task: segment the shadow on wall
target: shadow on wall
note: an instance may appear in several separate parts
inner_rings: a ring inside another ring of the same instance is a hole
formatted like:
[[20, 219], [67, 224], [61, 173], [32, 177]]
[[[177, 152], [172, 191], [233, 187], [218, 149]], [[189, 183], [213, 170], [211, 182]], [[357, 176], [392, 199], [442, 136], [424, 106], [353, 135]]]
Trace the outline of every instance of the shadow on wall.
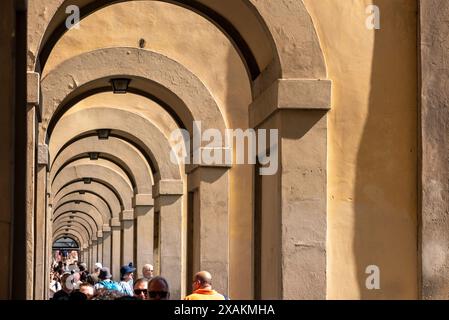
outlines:
[[[355, 234], [353, 242], [353, 248], [357, 265], [357, 274], [361, 299], [414, 299], [418, 298], [417, 231], [417, 132], [418, 128], [417, 115], [417, 55], [416, 38], [417, 4], [415, 0], [396, 1], [386, 0], [375, 0], [372, 2], [380, 8], [381, 18], [381, 29], [375, 31], [375, 37], [369, 100], [369, 107], [357, 157], [356, 177], [354, 194], [355, 224]], [[366, 286], [367, 275], [366, 268], [371, 265], [379, 266], [380, 272], [380, 290], [368, 290]]]

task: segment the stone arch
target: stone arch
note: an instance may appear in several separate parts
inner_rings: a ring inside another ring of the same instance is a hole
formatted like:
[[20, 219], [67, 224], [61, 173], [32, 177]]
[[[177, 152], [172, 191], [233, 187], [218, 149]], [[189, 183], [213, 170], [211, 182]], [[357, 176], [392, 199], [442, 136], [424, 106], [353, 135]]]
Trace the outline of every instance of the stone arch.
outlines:
[[95, 136], [90, 136], [76, 141], [72, 143], [58, 153], [52, 164], [50, 172], [51, 180], [61, 167], [77, 158], [82, 154], [87, 154], [90, 152], [99, 152], [100, 156], [119, 164], [123, 168], [129, 172], [136, 184], [136, 192], [140, 194], [152, 194], [153, 177], [151, 173], [151, 169], [144, 156], [139, 151], [139, 150], [127, 142], [121, 139], [115, 137], [111, 137], [107, 140], [100, 140]]
[[[229, 38], [246, 66], [251, 78], [255, 79], [266, 66], [266, 60], [270, 60], [275, 53], [269, 52], [273, 49], [271, 45], [273, 41], [261, 16], [253, 6], [249, 6], [248, 0], [234, 1], [224, 6], [218, 2], [212, 2], [192, 0], [188, 2], [176, 0], [162, 1], [181, 6], [197, 13], [211, 22]], [[65, 8], [70, 4], [79, 4], [81, 8], [82, 18], [100, 9], [105, 5], [104, 1], [98, 1], [90, 0], [77, 3], [77, 1], [64, 1], [60, 0], [51, 5], [47, 5], [45, 9], [49, 14], [39, 18], [39, 23], [33, 21], [34, 15], [30, 17], [30, 24], [34, 26], [34, 34], [29, 38], [30, 52], [35, 54], [29, 57], [29, 68], [39, 60], [38, 64], [43, 68], [47, 58], [57, 40], [66, 32], [65, 21], [66, 17]], [[37, 4], [34, 9], [39, 13], [45, 8]], [[112, 1], [108, 4], [126, 1]]]
[[215, 128], [224, 133], [226, 126], [225, 120], [215, 100], [209, 91], [198, 78], [182, 65], [160, 54], [146, 50], [133, 48], [112, 48], [100, 49], [80, 55], [65, 61], [49, 73], [41, 82], [43, 102], [42, 107], [42, 122], [40, 126], [40, 137], [42, 144], [47, 135], [51, 136], [53, 126], [57, 119], [73, 102], [76, 97], [85, 96], [94, 90], [112, 91], [109, 79], [116, 77], [127, 77], [132, 79], [129, 88], [141, 93], [150, 93], [155, 96], [161, 101], [167, 102], [186, 128], [192, 133], [193, 121], [201, 121], [204, 128]]
[[91, 222], [90, 218], [86, 217], [89, 215], [84, 215], [83, 217], [79, 214], [82, 212], [77, 212], [78, 215], [73, 219], [69, 219], [68, 214], [68, 213], [61, 214], [61, 215], [57, 217], [57, 219], [53, 222], [55, 230], [56, 230], [61, 227], [68, 227], [69, 223], [71, 225], [79, 225], [85, 228], [89, 235], [89, 239], [94, 241], [97, 237], [97, 233], [98, 231], [95, 227]]
[[53, 203], [58, 203], [61, 198], [69, 194], [75, 193], [79, 193], [79, 191], [84, 191], [98, 196], [102, 198], [108, 204], [110, 208], [112, 213], [112, 217], [118, 217], [122, 209], [119, 200], [114, 192], [106, 186], [95, 181], [92, 181], [91, 184], [86, 184], [82, 181], [78, 181], [69, 184], [60, 189], [53, 199]]
[[73, 235], [68, 235], [66, 236], [59, 236], [58, 238], [54, 238], [53, 243], [53, 244], [59, 240], [65, 238], [67, 238], [75, 242], [78, 247], [81, 248], [80, 243], [81, 245], [81, 243], [78, 238]]
[[90, 178], [99, 181], [108, 186], [111, 190], [115, 190], [121, 199], [125, 210], [132, 210], [132, 204], [133, 192], [132, 187], [126, 179], [115, 171], [107, 167], [96, 164], [89, 164], [75, 165], [71, 164], [59, 172], [54, 181], [51, 187], [55, 194], [56, 193], [70, 182], [79, 180], [85, 178]]
[[76, 230], [84, 239], [84, 243], [89, 244], [90, 239], [91, 241], [91, 237], [88, 231], [85, 227], [81, 225], [77, 222], [76, 224], [75, 222], [71, 228], [69, 228], [63, 225], [62, 224], [55, 227], [53, 234], [55, 234], [58, 232], [65, 232], [65, 229], [71, 230]]
[[82, 201], [86, 203], [89, 203], [95, 207], [101, 215], [104, 221], [108, 221], [112, 218], [112, 214], [109, 209], [108, 205], [100, 198], [90, 193], [82, 194], [76, 193], [72, 193], [61, 198], [59, 202], [55, 202], [56, 209], [59, 205], [59, 203], [64, 203], [78, 201]]
[[54, 242], [58, 239], [64, 237], [66, 233], [67, 234], [76, 238], [78, 243], [79, 243], [80, 249], [88, 243], [84, 237], [77, 229], [72, 228], [67, 232], [66, 232], [62, 230], [55, 231], [53, 234], [53, 242]]
[[158, 169], [158, 177], [165, 180], [178, 180], [181, 178], [179, 166], [171, 162], [170, 157], [171, 146], [167, 139], [159, 130], [159, 129], [146, 119], [138, 114], [127, 111], [114, 108], [96, 107], [82, 110], [75, 112], [60, 119], [54, 133], [52, 140], [49, 147], [50, 151], [50, 156], [57, 154], [69, 137], [75, 137], [87, 132], [103, 128], [108, 128], [116, 131], [129, 137], [144, 148], [145, 152], [149, 154], [155, 165]]
[[81, 228], [76, 225], [77, 226], [72, 226], [70, 229], [69, 227], [67, 232], [66, 233], [66, 228], [60, 228], [52, 234], [53, 239], [54, 239], [66, 236], [64, 235], [66, 234], [70, 235], [75, 236], [78, 238], [80, 245], [80, 250], [82, 250], [85, 248], [89, 247], [89, 240], [86, 234], [86, 231], [81, 229]]
[[89, 224], [93, 226], [98, 230], [101, 230], [104, 223], [105, 225], [109, 221], [103, 221], [101, 215], [93, 205], [86, 203], [82, 202], [76, 205], [75, 202], [70, 202], [63, 204], [56, 209], [53, 213], [53, 220], [63, 214], [76, 212], [73, 215], [75, 216], [77, 211], [85, 215], [89, 216], [92, 220], [88, 220]]

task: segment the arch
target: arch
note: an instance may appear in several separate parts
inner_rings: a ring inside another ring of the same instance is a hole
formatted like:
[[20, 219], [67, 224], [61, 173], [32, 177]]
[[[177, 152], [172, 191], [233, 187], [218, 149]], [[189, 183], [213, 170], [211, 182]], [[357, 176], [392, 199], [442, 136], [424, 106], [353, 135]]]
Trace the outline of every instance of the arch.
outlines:
[[79, 240], [81, 250], [84, 247], [89, 245], [89, 241], [85, 234], [77, 227], [72, 227], [74, 228], [70, 228], [66, 233], [65, 229], [60, 229], [56, 231], [52, 234], [53, 238], [54, 239], [60, 237], [64, 237], [66, 234], [74, 236]]
[[99, 90], [112, 90], [109, 80], [115, 77], [126, 77], [131, 79], [130, 88], [141, 92], [147, 92], [168, 103], [187, 129], [192, 132], [193, 121], [201, 121], [204, 128], [215, 128], [224, 133], [226, 126], [225, 120], [216, 102], [210, 92], [198, 78], [182, 65], [160, 54], [146, 50], [127, 47], [115, 47], [96, 50], [79, 55], [63, 62], [42, 79], [41, 85], [43, 98], [42, 111], [42, 123], [40, 127], [41, 139], [51, 135], [54, 126], [60, 116], [72, 105], [74, 99], [95, 93]]
[[61, 236], [57, 238], [54, 238], [52, 246], [53, 248], [55, 244], [56, 243], [60, 240], [69, 239], [76, 244], [76, 248], [81, 248], [80, 244], [81, 242], [77, 239], [78, 238], [72, 235], [68, 235], [70, 236]]
[[67, 226], [61, 225], [55, 226], [53, 233], [53, 234], [57, 234], [58, 232], [62, 232], [66, 233], [65, 229], [72, 230], [76, 230], [82, 237], [85, 243], [88, 244], [91, 239], [90, 235], [87, 229], [78, 223], [74, 223], [69, 229]]
[[[82, 218], [79, 216], [73, 219], [68, 219], [70, 218], [66, 215], [65, 217], [62, 217], [56, 220], [55, 220], [53, 224], [55, 229], [59, 228], [60, 227], [64, 227], [68, 228], [69, 225], [78, 225], [84, 228], [89, 236], [89, 239], [93, 239], [97, 237], [97, 229], [93, 229], [95, 228], [89, 221], [89, 219]], [[80, 213], [79, 211], [78, 214]]]
[[[95, 207], [90, 204], [82, 202], [76, 205], [74, 201], [60, 205], [53, 213], [53, 219], [55, 219], [59, 216], [64, 213], [75, 213], [72, 215], [76, 215], [76, 212], [80, 212], [83, 214], [87, 215], [92, 218], [92, 224], [94, 224], [97, 230], [101, 230], [104, 223], [105, 224], [109, 224], [109, 221], [103, 221], [102, 217]], [[91, 222], [89, 219], [89, 223]]]
[[50, 151], [50, 156], [57, 154], [67, 140], [71, 137], [78, 136], [86, 132], [104, 128], [108, 128], [114, 131], [129, 137], [137, 143], [142, 146], [146, 153], [149, 154], [158, 170], [156, 179], [160, 178], [166, 180], [180, 180], [181, 176], [180, 171], [180, 167], [172, 162], [170, 158], [171, 147], [167, 138], [147, 119], [139, 114], [128, 111], [115, 108], [96, 107], [80, 110], [65, 116], [59, 120], [58, 125], [55, 127], [49, 147]]
[[86, 184], [82, 181], [78, 181], [69, 184], [60, 189], [53, 199], [54, 203], [58, 203], [60, 199], [66, 195], [73, 193], [79, 193], [79, 191], [84, 191], [87, 193], [91, 193], [100, 197], [108, 204], [112, 213], [112, 217], [118, 217], [122, 209], [119, 200], [113, 191], [104, 185], [99, 183], [95, 181], [92, 181], [91, 184]]
[[114, 170], [102, 165], [96, 164], [81, 164], [77, 165], [73, 163], [61, 170], [56, 177], [51, 187], [52, 192], [56, 193], [70, 182], [79, 180], [85, 178], [90, 178], [107, 185], [110, 189], [115, 190], [121, 199], [125, 210], [132, 210], [132, 204], [133, 192], [132, 187], [128, 181], [121, 175]]
[[90, 152], [99, 152], [101, 157], [112, 160], [114, 163], [118, 163], [129, 172], [136, 184], [136, 191], [140, 194], [152, 194], [153, 178], [150, 167], [141, 153], [137, 149], [127, 142], [121, 139], [115, 137], [111, 137], [107, 140], [100, 140], [95, 136], [91, 136], [76, 141], [66, 147], [57, 155], [52, 164], [50, 172], [51, 180], [61, 167], [70, 162], [81, 154], [87, 154]]
[[61, 198], [59, 202], [55, 202], [56, 204], [56, 209], [59, 205], [59, 203], [63, 203], [79, 201], [85, 202], [90, 204], [96, 208], [101, 215], [104, 221], [108, 221], [112, 218], [112, 214], [107, 204], [100, 198], [91, 193], [83, 194], [76, 193], [72, 193]]
[[59, 239], [65, 237], [66, 234], [70, 235], [67, 237], [72, 237], [76, 239], [74, 239], [78, 244], [80, 249], [82, 249], [82, 248], [86, 242], [85, 241], [81, 236], [79, 232], [75, 231], [75, 233], [73, 229], [67, 232], [59, 230], [53, 234], [53, 243]]
[[[64, 223], [71, 223], [72, 220], [83, 225], [86, 229], [91, 237], [96, 236], [100, 226], [96, 223], [95, 219], [90, 214], [80, 210], [81, 211], [65, 211], [60, 213], [54, 218], [53, 223], [55, 226]], [[71, 221], [70, 216], [75, 216]]]
[[[193, 11], [210, 21], [228, 37], [241, 57], [251, 78], [254, 79], [260, 74], [260, 70], [265, 68], [266, 61], [271, 59], [272, 53], [266, 51], [271, 51], [273, 41], [268, 33], [263, 21], [246, 0], [234, 1], [226, 6], [221, 5], [220, 1], [188, 0], [161, 0]], [[65, 8], [70, 4], [79, 5], [82, 18], [108, 5], [124, 1], [93, 0], [73, 1], [64, 1], [61, 0], [45, 8], [49, 14], [42, 17], [35, 27], [35, 35], [29, 39], [30, 49], [35, 55], [29, 65], [38, 65], [43, 68], [50, 53], [56, 43], [66, 31], [65, 22], [66, 17]], [[37, 5], [36, 12], [41, 12], [45, 9]], [[238, 18], [234, 16], [239, 12]]]

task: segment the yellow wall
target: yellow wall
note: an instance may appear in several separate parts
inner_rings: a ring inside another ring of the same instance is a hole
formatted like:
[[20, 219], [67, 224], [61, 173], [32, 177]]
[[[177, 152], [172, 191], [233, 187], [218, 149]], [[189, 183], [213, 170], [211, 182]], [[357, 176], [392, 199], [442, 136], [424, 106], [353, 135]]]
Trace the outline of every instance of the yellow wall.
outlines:
[[[384, 298], [397, 299], [417, 298], [417, 129], [417, 70], [416, 23], [417, 5], [415, 0], [303, 0], [313, 19], [324, 52], [329, 77], [333, 82], [332, 110], [329, 114], [328, 127], [328, 238], [327, 253], [328, 299]], [[365, 267], [372, 264], [379, 266], [381, 274], [381, 289], [372, 291], [365, 289]], [[381, 8], [381, 29], [375, 31], [365, 28], [366, 6], [373, 3]]]

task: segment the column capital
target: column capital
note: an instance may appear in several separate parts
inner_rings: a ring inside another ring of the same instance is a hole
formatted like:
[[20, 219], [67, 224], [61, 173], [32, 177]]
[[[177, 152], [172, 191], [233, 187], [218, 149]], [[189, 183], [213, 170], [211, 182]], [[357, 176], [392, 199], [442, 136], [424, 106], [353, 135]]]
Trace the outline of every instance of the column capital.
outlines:
[[127, 221], [134, 220], [134, 211], [132, 210], [123, 210], [120, 214], [120, 220], [123, 221]]
[[117, 217], [113, 217], [115, 218], [111, 218], [110, 222], [110, 226], [113, 227], [121, 227], [121, 223], [119, 218]]
[[111, 226], [106, 224], [104, 224], [102, 228], [103, 234], [111, 232]]
[[103, 237], [103, 233], [102, 230], [98, 230], [97, 233], [97, 240], [98, 240]]
[[331, 102], [331, 91], [332, 83], [330, 80], [312, 79], [278, 79], [270, 86], [258, 96], [250, 106], [250, 127], [254, 128], [258, 126], [265, 120], [271, 116], [275, 111], [283, 109], [321, 110], [330, 110]]
[[49, 150], [48, 145], [44, 144], [39, 144], [38, 146], [37, 157], [37, 161], [38, 165], [47, 167], [48, 170], [49, 166]]
[[136, 194], [133, 198], [132, 205], [133, 203], [133, 207], [142, 206], [154, 206], [154, 202], [153, 195], [151, 194]]
[[192, 191], [200, 187], [200, 183], [208, 178], [215, 177], [214, 179], [219, 176], [220, 176], [228, 171], [228, 168], [222, 167], [204, 167], [202, 166], [195, 169], [191, 172], [189, 173], [187, 185], [188, 189], [188, 191]]
[[27, 104], [31, 105], [38, 106], [40, 102], [40, 74], [36, 72], [31, 71], [27, 71]]
[[183, 181], [181, 180], [161, 180], [157, 182], [156, 182], [154, 186], [153, 187], [153, 194], [155, 198], [160, 196], [163, 195], [183, 195]]

